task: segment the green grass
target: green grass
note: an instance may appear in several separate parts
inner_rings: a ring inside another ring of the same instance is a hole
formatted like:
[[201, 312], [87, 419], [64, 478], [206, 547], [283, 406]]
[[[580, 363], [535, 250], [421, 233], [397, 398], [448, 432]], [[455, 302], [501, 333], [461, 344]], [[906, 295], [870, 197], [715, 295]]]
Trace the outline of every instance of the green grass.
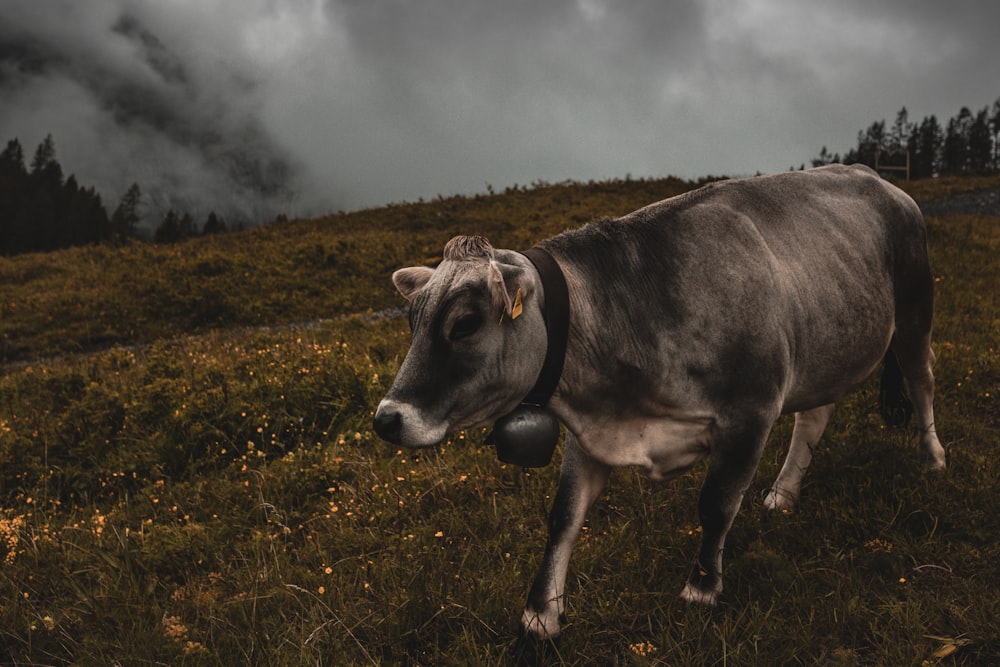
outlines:
[[[540, 187], [491, 197], [448, 199], [304, 221], [171, 247], [90, 248], [0, 260], [6, 364], [0, 377], [0, 664], [501, 665], [511, 661], [519, 614], [544, 545], [546, 512], [556, 485], [557, 466], [527, 473], [499, 463], [479, 431], [462, 434], [434, 451], [399, 450], [380, 441], [370, 430], [371, 414], [408, 347], [406, 321], [351, 314], [396, 305], [387, 273], [399, 265], [433, 259], [452, 232], [483, 231], [499, 244], [517, 247], [596, 215], [623, 212], [687, 185], [671, 181]], [[708, 665], [984, 665], [1000, 663], [1000, 535], [997, 444], [1000, 440], [1000, 293], [1000, 219], [956, 216], [928, 221], [937, 284], [938, 429], [950, 457], [947, 474], [928, 476], [920, 469], [914, 432], [883, 429], [873, 410], [878, 388], [871, 382], [837, 409], [804, 484], [801, 503], [794, 513], [771, 515], [759, 502], [782, 462], [792, 423], [781, 419], [727, 544], [724, 602], [714, 611], [686, 606], [677, 597], [699, 544], [695, 507], [703, 466], [670, 483], [653, 484], [631, 469], [616, 471], [574, 552], [568, 583], [568, 624], [550, 656], [555, 664]], [[87, 353], [109, 342], [131, 345]]]

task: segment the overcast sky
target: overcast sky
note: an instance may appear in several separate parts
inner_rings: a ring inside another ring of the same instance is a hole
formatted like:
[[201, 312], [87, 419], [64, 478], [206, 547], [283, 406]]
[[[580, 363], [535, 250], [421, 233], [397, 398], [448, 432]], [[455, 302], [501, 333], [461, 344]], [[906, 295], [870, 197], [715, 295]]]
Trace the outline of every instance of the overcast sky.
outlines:
[[913, 121], [934, 113], [943, 124], [964, 106], [977, 110], [1000, 98], [1000, 4], [992, 0], [700, 0], [169, 0], [0, 0], [0, 142], [18, 136], [28, 156], [47, 133], [52, 133], [63, 170], [102, 192], [110, 209], [133, 180], [160, 203], [264, 216], [280, 210], [308, 215], [512, 185], [516, 183], [649, 176], [747, 175], [807, 163], [823, 145], [841, 153], [855, 145], [857, 131], [906, 107]]

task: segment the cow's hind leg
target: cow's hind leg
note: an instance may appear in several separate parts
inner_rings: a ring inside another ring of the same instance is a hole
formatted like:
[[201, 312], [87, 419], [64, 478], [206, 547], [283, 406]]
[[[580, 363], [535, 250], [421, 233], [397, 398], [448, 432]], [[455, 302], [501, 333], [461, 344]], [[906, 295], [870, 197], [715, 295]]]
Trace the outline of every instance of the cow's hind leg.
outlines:
[[564, 588], [571, 552], [585, 519], [586, 513], [605, 487], [611, 469], [594, 460], [581, 451], [573, 434], [567, 434], [561, 468], [558, 488], [549, 517], [549, 534], [543, 561], [529, 594], [521, 622], [522, 634], [539, 639], [553, 638], [559, 635], [561, 619], [564, 611]]
[[930, 333], [911, 338], [902, 331], [897, 331], [891, 344], [891, 352], [896, 356], [913, 409], [919, 431], [921, 450], [930, 470], [937, 471], [946, 469], [946, 455], [936, 433], [933, 407], [934, 385], [933, 366], [936, 358], [930, 345]]
[[686, 601], [713, 606], [722, 588], [722, 555], [727, 534], [739, 509], [745, 492], [753, 477], [771, 427], [778, 414], [778, 409], [771, 414], [761, 414], [737, 426], [720, 429], [713, 438], [711, 446], [712, 458], [699, 497], [698, 508], [702, 529], [702, 540], [697, 563], [681, 595]]
[[764, 503], [767, 508], [773, 510], [789, 510], [793, 508], [798, 499], [802, 479], [811, 462], [814, 451], [835, 407], [833, 403], [809, 410], [796, 413], [794, 426], [788, 453], [782, 468], [773, 486], [765, 498]]

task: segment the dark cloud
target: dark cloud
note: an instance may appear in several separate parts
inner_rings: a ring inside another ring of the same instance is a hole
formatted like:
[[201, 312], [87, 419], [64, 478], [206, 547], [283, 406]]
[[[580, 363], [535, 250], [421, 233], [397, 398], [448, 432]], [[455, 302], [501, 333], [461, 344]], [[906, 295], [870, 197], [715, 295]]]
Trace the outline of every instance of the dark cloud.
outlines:
[[[177, 45], [166, 44], [143, 18], [118, 3], [104, 3], [96, 18], [79, 16], [79, 3], [57, 3], [67, 14], [20, 13], [20, 22], [6, 22], [0, 32], [0, 82], [10, 103], [3, 112], [3, 128], [12, 136], [53, 133], [65, 168], [79, 172], [83, 182], [96, 182], [107, 195], [120, 194], [135, 180], [144, 190], [151, 224], [168, 208], [178, 208], [204, 215], [213, 208], [232, 220], [257, 221], [287, 207], [294, 188], [295, 167], [289, 152], [275, 144], [257, 117], [241, 105], [255, 89], [254, 81], [224, 67], [207, 67]], [[69, 29], [75, 19], [82, 19], [77, 32]]]
[[488, 2], [484, 0], [364, 1], [179, 0], [169, 3], [105, 0], [81, 3], [70, 0], [7, 0], [9, 17], [0, 29], [0, 134], [35, 141], [52, 131], [65, 168], [115, 197], [133, 180], [173, 200], [256, 215], [280, 208], [303, 213], [355, 207], [541, 180], [581, 179], [672, 174], [689, 177], [774, 171], [807, 161], [826, 143], [833, 151], [851, 148], [858, 130], [907, 106], [913, 118], [933, 113], [946, 120], [962, 106], [981, 107], [1000, 95], [994, 64], [1000, 61], [994, 4], [983, 0], [825, 3], [790, 0], [747, 1], [579, 0]]

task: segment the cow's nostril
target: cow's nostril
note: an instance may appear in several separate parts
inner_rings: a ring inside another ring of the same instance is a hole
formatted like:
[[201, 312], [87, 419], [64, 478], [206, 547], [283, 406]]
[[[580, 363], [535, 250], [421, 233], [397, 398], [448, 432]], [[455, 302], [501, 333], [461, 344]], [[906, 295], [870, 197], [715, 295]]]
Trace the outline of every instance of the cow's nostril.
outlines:
[[374, 418], [373, 423], [374, 429], [379, 436], [385, 440], [394, 444], [400, 444], [401, 440], [402, 426], [402, 417], [399, 411], [390, 409], [388, 410], [378, 410]]

